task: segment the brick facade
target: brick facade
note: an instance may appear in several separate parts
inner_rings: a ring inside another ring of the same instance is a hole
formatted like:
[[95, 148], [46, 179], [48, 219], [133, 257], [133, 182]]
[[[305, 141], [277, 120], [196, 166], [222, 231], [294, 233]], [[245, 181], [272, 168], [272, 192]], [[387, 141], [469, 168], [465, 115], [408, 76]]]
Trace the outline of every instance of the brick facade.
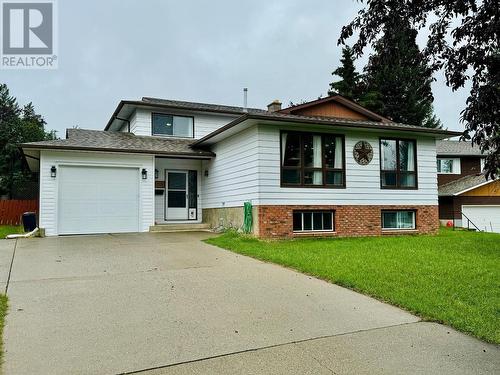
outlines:
[[[435, 233], [439, 230], [438, 210], [438, 206], [399, 206], [384, 206], [380, 205], [376, 206], [360, 205], [320, 205], [316, 206], [306, 205], [289, 205], [285, 206], [258, 206], [258, 232], [254, 233], [260, 237], [269, 238], [298, 237], [314, 235], [319, 236], [338, 236], [342, 237], [359, 236], [373, 236], [385, 234], [410, 233], [427, 234]], [[335, 232], [305, 233], [293, 233], [293, 210], [335, 210]], [[401, 210], [407, 209], [410, 210], [416, 210], [416, 230], [402, 231], [382, 231], [381, 224], [381, 211], [390, 209]]]

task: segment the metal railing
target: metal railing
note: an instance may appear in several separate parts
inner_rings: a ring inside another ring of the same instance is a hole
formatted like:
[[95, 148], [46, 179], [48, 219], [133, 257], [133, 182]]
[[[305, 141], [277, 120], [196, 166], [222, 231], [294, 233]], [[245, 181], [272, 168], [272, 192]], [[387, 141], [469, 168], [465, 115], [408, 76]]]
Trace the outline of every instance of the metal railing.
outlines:
[[[472, 229], [470, 227], [471, 223], [472, 225], [477, 231], [482, 232], [482, 230], [476, 225], [460, 210], [461, 211], [458, 211], [454, 212], [453, 219], [453, 228], [454, 230], [456, 226], [455, 223], [456, 219], [455, 217], [455, 213], [459, 213], [461, 217], [460, 220], [464, 221], [463, 220], [464, 217], [467, 221], [467, 228], [468, 230]], [[462, 227], [464, 227], [463, 223], [462, 223]]]

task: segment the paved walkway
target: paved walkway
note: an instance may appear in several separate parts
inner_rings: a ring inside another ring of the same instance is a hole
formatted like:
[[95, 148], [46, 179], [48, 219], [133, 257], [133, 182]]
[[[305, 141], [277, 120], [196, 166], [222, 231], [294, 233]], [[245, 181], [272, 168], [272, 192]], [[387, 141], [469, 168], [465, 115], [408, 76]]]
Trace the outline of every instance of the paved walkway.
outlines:
[[207, 245], [200, 241], [207, 233], [162, 234], [158, 233], [31, 239], [0, 242], [0, 282], [6, 287], [14, 246], [15, 252], [8, 290], [10, 308], [6, 323], [4, 373], [9, 374], [112, 374], [140, 372], [151, 375], [166, 374], [245, 374], [420, 373], [424, 374], [495, 373], [500, 372], [500, 350], [441, 325], [421, 322], [411, 314], [343, 288], [270, 264], [264, 263]]

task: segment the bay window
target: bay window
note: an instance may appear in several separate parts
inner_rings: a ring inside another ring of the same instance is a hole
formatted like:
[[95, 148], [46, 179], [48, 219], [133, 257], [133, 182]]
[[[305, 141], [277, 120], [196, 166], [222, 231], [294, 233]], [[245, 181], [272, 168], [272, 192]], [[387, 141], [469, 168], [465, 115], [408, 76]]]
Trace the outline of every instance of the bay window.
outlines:
[[344, 149], [344, 136], [325, 134], [304, 133], [294, 132], [281, 132], [281, 182], [282, 186], [311, 187], [345, 187]]
[[380, 139], [380, 146], [381, 153], [380, 164], [380, 169], [381, 187], [391, 189], [415, 189], [417, 186], [417, 174], [416, 143], [414, 140], [392, 139]]

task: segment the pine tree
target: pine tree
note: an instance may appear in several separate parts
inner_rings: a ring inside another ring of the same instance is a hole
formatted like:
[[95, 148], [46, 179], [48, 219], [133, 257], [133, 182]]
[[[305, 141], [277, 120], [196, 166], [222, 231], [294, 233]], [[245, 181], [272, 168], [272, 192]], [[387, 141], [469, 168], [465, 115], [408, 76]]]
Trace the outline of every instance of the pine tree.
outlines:
[[21, 143], [35, 141], [39, 141], [53, 138], [53, 133], [47, 133], [45, 130], [46, 123], [42, 116], [38, 115], [35, 111], [34, 106], [30, 103], [21, 108], [17, 102], [16, 98], [11, 96], [8, 87], [4, 84], [0, 84], [0, 195], [11, 195], [16, 188], [25, 186], [27, 181], [32, 179], [31, 173], [25, 168], [18, 146]]
[[340, 95], [348, 99], [357, 101], [359, 99], [362, 91], [360, 85], [360, 74], [357, 72], [354, 64], [355, 60], [355, 56], [352, 50], [348, 45], [342, 49], [341, 65], [332, 72], [332, 76], [337, 76], [341, 78], [341, 80], [330, 83], [330, 88], [328, 92], [328, 96]]
[[428, 65], [427, 61], [416, 42], [417, 31], [411, 28], [410, 24], [396, 12], [383, 31], [383, 36], [374, 44], [374, 52], [370, 57], [365, 69], [364, 80], [366, 91], [360, 100], [360, 104], [375, 112], [398, 122], [433, 128], [442, 127], [441, 123], [433, 113], [433, 97], [431, 84], [434, 80], [431, 69]]

